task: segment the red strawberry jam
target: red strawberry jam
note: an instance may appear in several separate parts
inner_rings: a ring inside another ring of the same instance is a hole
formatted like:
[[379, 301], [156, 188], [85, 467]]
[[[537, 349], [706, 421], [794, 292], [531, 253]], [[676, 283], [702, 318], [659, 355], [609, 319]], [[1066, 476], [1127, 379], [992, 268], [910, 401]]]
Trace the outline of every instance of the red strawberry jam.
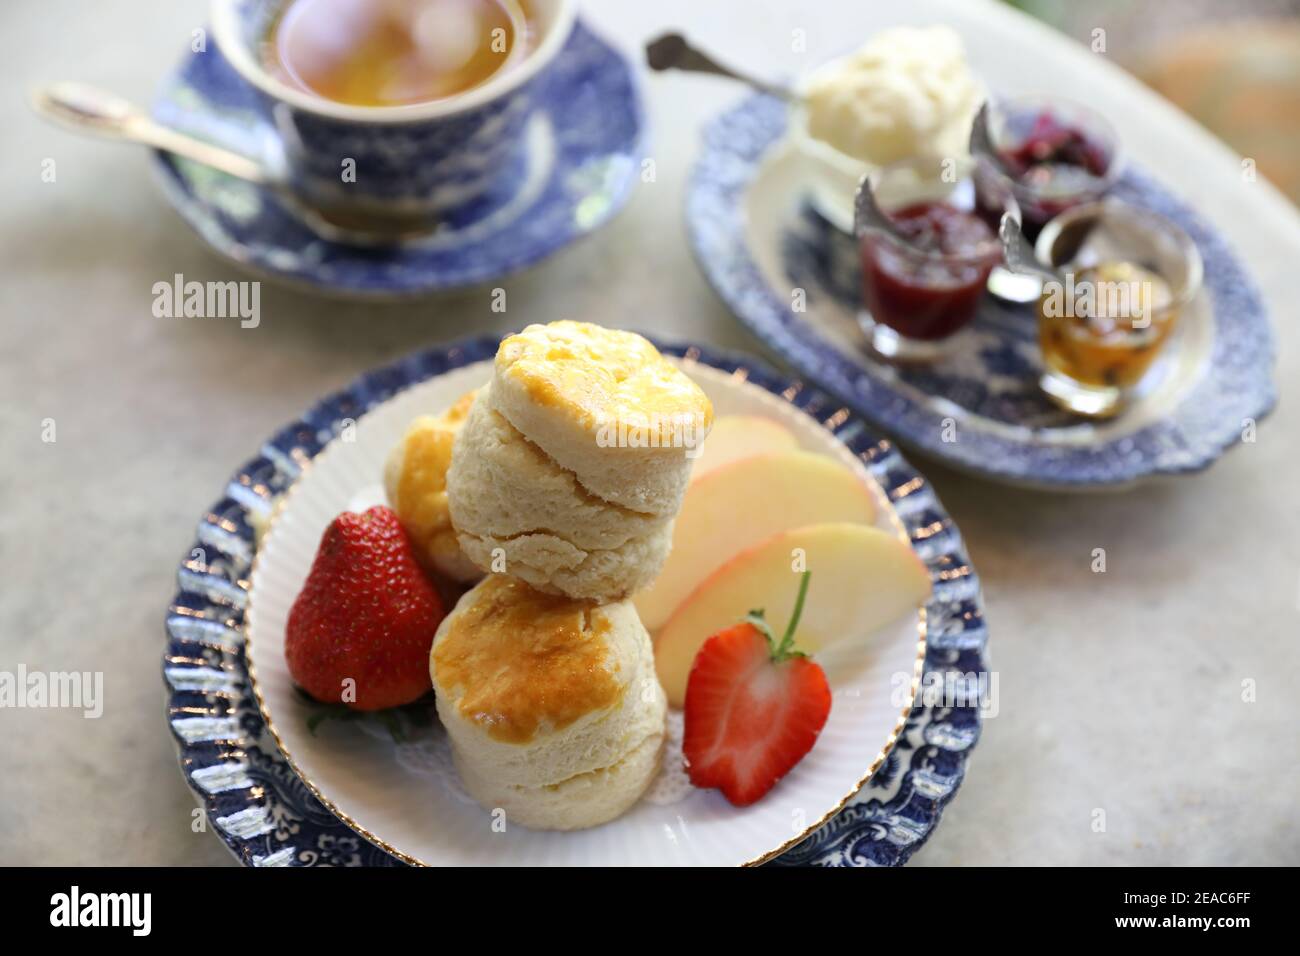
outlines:
[[953, 334], [973, 318], [991, 268], [1000, 261], [1001, 251], [994, 229], [980, 215], [940, 202], [922, 202], [888, 213], [907, 245], [873, 231], [861, 241], [865, 304], [873, 319], [911, 340], [937, 340]]

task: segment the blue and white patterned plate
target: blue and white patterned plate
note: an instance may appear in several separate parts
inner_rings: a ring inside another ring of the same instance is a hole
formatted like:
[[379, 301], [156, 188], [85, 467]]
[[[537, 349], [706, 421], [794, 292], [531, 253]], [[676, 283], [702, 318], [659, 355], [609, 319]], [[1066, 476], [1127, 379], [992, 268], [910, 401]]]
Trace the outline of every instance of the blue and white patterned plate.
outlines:
[[[339, 820], [292, 769], [266, 725], [250, 681], [245, 636], [249, 581], [258, 544], [255, 527], [265, 527], [275, 502], [331, 440], [375, 408], [411, 388], [493, 357], [499, 340], [483, 337], [419, 353], [391, 366], [368, 373], [275, 434], [233, 477], [199, 524], [196, 540], [178, 572], [179, 589], [166, 616], [167, 644], [163, 668], [168, 693], [167, 718], [180, 754], [182, 769], [214, 829], [241, 861], [251, 865], [392, 865], [402, 861]], [[960, 783], [980, 729], [980, 706], [975, 695], [935, 697], [933, 688], [962, 686], [987, 674], [984, 658], [986, 632], [978, 580], [968, 561], [960, 534], [926, 482], [888, 442], [874, 438], [864, 423], [824, 393], [777, 374], [755, 361], [694, 346], [669, 346], [664, 351], [759, 387], [797, 415], [802, 412], [815, 432], [834, 437], [879, 484], [935, 582], [927, 609], [922, 690], [871, 778], [830, 822], [776, 860], [781, 864], [896, 865], [905, 862], [930, 834]]]
[[[367, 249], [323, 240], [281, 205], [268, 191], [167, 153], [155, 153], [158, 176], [166, 195], [183, 217], [215, 250], [253, 271], [325, 292], [368, 297], [400, 297], [446, 290], [494, 280], [531, 265], [600, 227], [626, 202], [635, 184], [643, 148], [643, 110], [632, 68], [622, 56], [579, 22], [564, 49], [541, 79], [535, 95], [538, 108], [528, 127], [528, 166], [518, 193], [509, 203], [478, 220], [462, 223], [393, 249]], [[275, 137], [273, 126], [251, 89], [213, 46], [207, 52], [189, 54], [167, 82], [154, 106], [154, 115], [165, 123], [257, 156], [271, 155]]]
[[739, 319], [794, 368], [834, 393], [878, 427], [906, 444], [955, 466], [1011, 483], [1060, 488], [1093, 488], [1124, 485], [1151, 476], [1197, 472], [1243, 438], [1275, 403], [1273, 336], [1260, 293], [1222, 236], [1147, 173], [1130, 167], [1113, 194], [1178, 222], [1197, 243], [1205, 264], [1205, 289], [1183, 320], [1173, 347], [1160, 359], [1132, 407], [1112, 421], [1091, 424], [1057, 409], [1036, 388], [1040, 367], [1033, 307], [1012, 308], [987, 299], [973, 325], [956, 336], [951, 356], [929, 367], [895, 368], [870, 358], [856, 320], [859, 268], [853, 242], [827, 224], [803, 201], [805, 176], [801, 159], [785, 146], [787, 111], [783, 102], [754, 95], [718, 117], [706, 128], [702, 152], [690, 182], [687, 211], [691, 241], [705, 274]]

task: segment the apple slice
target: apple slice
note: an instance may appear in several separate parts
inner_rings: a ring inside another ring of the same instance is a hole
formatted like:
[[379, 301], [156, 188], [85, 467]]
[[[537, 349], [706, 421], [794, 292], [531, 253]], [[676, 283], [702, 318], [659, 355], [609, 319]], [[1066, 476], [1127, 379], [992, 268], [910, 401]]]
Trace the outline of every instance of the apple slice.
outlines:
[[756, 455], [798, 449], [798, 441], [789, 429], [772, 419], [753, 415], [727, 415], [716, 418], [703, 446], [703, 450], [693, 466], [692, 475], [693, 480], [733, 461]]
[[873, 523], [875, 512], [873, 496], [866, 484], [844, 465], [824, 455], [803, 451], [787, 451], [740, 458], [714, 469], [689, 486], [674, 526], [672, 549], [657, 579], [633, 600], [645, 627], [653, 632], [661, 626], [700, 583], [734, 556], [783, 531], [824, 522]]
[[779, 533], [732, 559], [702, 583], [674, 613], [657, 635], [654, 646], [657, 672], [671, 705], [683, 706], [687, 680], [697, 652], [706, 639], [718, 631], [741, 621], [751, 609], [765, 609], [767, 620], [780, 621], [789, 619], [798, 589], [798, 572], [805, 568], [812, 572], [807, 599], [795, 638], [796, 648], [811, 653], [827, 645], [848, 640], [861, 640], [884, 625], [915, 611], [931, 593], [929, 572], [908, 545], [892, 533], [864, 525], [838, 522], [813, 525]]

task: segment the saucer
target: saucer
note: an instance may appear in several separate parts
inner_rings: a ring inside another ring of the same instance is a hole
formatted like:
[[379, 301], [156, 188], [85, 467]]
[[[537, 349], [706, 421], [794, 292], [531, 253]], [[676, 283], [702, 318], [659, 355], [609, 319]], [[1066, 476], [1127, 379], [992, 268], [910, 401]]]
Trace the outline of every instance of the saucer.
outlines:
[[1204, 288], [1181, 322], [1179, 331], [1123, 413], [1110, 421], [1088, 422], [1056, 408], [1037, 388], [1041, 367], [1033, 306], [1013, 306], [985, 297], [974, 323], [953, 337], [949, 354], [931, 366], [891, 366], [872, 357], [857, 321], [860, 267], [854, 242], [815, 213], [804, 198], [805, 169], [787, 142], [788, 113], [784, 103], [762, 95], [750, 97], [710, 122], [689, 186], [687, 214], [691, 242], [704, 273], [740, 321], [794, 368], [837, 395], [878, 428], [926, 454], [969, 472], [1014, 484], [1061, 489], [1120, 487], [1149, 477], [1201, 471], [1242, 438], [1275, 404], [1274, 340], [1261, 295], [1222, 235], [1145, 172], [1130, 165], [1111, 194], [1166, 216], [1194, 238], [1204, 261]]
[[[537, 108], [527, 129], [527, 167], [517, 194], [505, 205], [476, 220], [448, 224], [428, 236], [391, 248], [369, 249], [323, 240], [280, 203], [269, 191], [170, 154], [155, 153], [156, 170], [165, 195], [191, 227], [218, 252], [254, 272], [326, 293], [368, 297], [401, 297], [453, 289], [494, 280], [531, 265], [602, 226], [630, 197], [642, 158], [643, 110], [632, 67], [620, 54], [580, 23], [535, 91]], [[275, 149], [274, 126], [247, 85], [213, 45], [207, 52], [189, 54], [166, 83], [152, 110], [159, 121], [260, 157]]]
[[906, 538], [930, 571], [934, 589], [926, 608], [874, 634], [865, 653], [859, 645], [817, 748], [766, 800], [735, 809], [715, 792], [694, 790], [681, 774], [665, 773], [627, 816], [589, 831], [547, 834], [516, 827], [494, 834], [488, 815], [464, 794], [450, 765], [446, 740], [427, 701], [396, 712], [397, 730], [374, 718], [327, 722], [311, 732], [303, 703], [290, 686], [282, 654], [282, 619], [310, 563], [321, 529], [337, 511], [375, 499], [384, 454], [414, 412], [445, 405], [487, 377], [499, 340], [482, 337], [423, 352], [359, 379], [274, 435], [233, 477], [200, 522], [196, 540], [179, 570], [179, 589], [167, 614], [167, 715], [184, 771], [217, 835], [248, 865], [389, 865], [397, 863], [650, 864], [810, 863], [824, 865], [898, 865], [926, 840], [960, 783], [981, 725], [977, 702], [936, 700], [916, 690], [987, 672], [983, 656], [986, 634], [978, 579], [969, 563], [960, 534], [926, 482], [894, 449], [828, 396], [750, 360], [691, 345], [663, 347], [703, 386], [722, 414], [763, 414], [787, 425], [805, 448], [832, 456], [857, 471], [876, 493], [883, 526]]

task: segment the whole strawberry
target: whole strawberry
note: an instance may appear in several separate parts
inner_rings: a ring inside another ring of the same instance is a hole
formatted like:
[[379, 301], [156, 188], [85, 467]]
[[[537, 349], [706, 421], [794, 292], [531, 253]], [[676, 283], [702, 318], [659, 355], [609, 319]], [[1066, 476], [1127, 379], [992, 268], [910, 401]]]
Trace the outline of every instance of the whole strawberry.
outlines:
[[794, 636], [807, 592], [809, 573], [804, 572], [791, 619], [783, 636], [776, 640], [760, 611], [751, 612], [746, 621], [714, 634], [700, 648], [690, 672], [685, 695], [683, 749], [691, 782], [699, 788], [718, 788], [736, 806], [750, 805], [764, 795], [811, 750], [830, 713], [832, 694], [822, 667], [794, 648]]
[[285, 653], [289, 671], [295, 682], [314, 698], [325, 703], [343, 703], [356, 710], [371, 711], [408, 704], [430, 691], [429, 657], [435, 632], [445, 613], [437, 591], [417, 563], [411, 543], [393, 510], [379, 505], [361, 514], [346, 512], [335, 518], [323, 535], [312, 569], [290, 612], [286, 628]]

